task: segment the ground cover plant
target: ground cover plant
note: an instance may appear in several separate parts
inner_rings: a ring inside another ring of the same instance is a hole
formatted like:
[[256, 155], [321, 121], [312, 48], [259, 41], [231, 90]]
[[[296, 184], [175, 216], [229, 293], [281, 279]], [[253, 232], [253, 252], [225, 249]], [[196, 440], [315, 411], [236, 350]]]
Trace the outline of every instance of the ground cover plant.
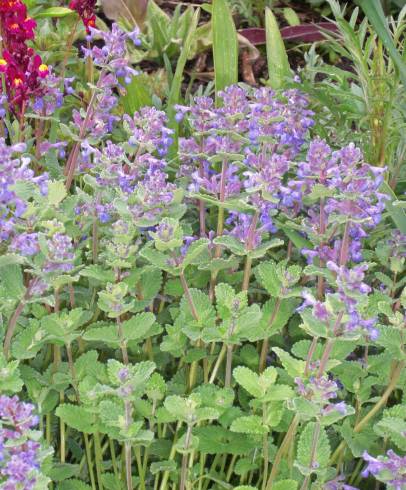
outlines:
[[[264, 28], [268, 74], [260, 83], [238, 83], [239, 48], [246, 82], [247, 53], [260, 55], [260, 48], [236, 30], [228, 1], [216, 0], [200, 8], [178, 6], [172, 16], [153, 2], [101, 2], [104, 14], [94, 0], [74, 0], [63, 6], [44, 1], [0, 0], [1, 49], [0, 170], [0, 489], [111, 490], [303, 490], [406, 489], [405, 258], [406, 254], [405, 175], [405, 69], [403, 51], [406, 8], [387, 20], [382, 9], [360, 1], [363, 10], [346, 10], [336, 1], [327, 2], [333, 17], [327, 29], [320, 25], [310, 34], [325, 37], [320, 53], [314, 44], [301, 53], [305, 64], [294, 74], [274, 12], [259, 1], [254, 10]], [[198, 86], [190, 65], [204, 45], [211, 53], [215, 82]], [[291, 7], [281, 4], [275, 12], [292, 19]], [[146, 63], [162, 63], [155, 73], [142, 73]], [[331, 64], [334, 59], [347, 60], [347, 66]], [[159, 84], [165, 70], [165, 89]]]

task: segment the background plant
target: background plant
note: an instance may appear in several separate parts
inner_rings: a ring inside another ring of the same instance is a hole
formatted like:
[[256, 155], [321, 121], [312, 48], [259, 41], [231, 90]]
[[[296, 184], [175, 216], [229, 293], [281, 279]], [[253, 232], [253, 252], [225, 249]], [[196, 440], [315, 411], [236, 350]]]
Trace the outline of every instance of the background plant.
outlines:
[[[53, 40], [70, 33], [62, 54], [42, 53], [44, 60], [54, 59], [54, 66], [35, 73], [35, 89], [23, 92], [24, 105], [15, 100], [14, 75], [5, 56], [0, 176], [0, 280], [3, 351], [0, 361], [0, 484], [1, 488], [116, 489], [326, 489], [373, 488], [381, 482], [389, 488], [404, 488], [405, 415], [404, 404], [404, 276], [405, 244], [402, 203], [387, 190], [402, 191], [401, 171], [393, 181], [396, 167], [380, 159], [381, 138], [390, 136], [398, 146], [401, 132], [392, 126], [397, 108], [392, 105], [386, 134], [370, 135], [370, 116], [337, 115], [331, 104], [321, 104], [332, 92], [338, 102], [354, 88], [350, 81], [342, 89], [332, 77], [310, 86], [311, 67], [322, 71], [310, 56], [302, 85], [291, 71], [275, 18], [267, 9], [268, 48], [278, 39], [278, 49], [269, 53], [270, 85], [257, 88], [237, 83], [237, 35], [225, 2], [216, 2], [212, 9], [216, 96], [201, 93], [182, 101], [181, 79], [199, 19], [194, 10], [166, 103], [152, 96], [147, 106], [129, 106], [139, 71], [131, 54], [144, 43], [139, 29], [99, 28], [92, 2], [75, 2], [70, 9], [51, 10], [29, 23], [28, 35], [54, 25], [48, 18], [58, 18]], [[355, 17], [347, 23], [337, 9], [339, 28], [348, 38], [345, 54], [353, 57], [365, 103], [382, 109], [374, 97], [376, 85], [368, 79], [378, 61], [383, 61], [394, 99], [402, 101], [397, 74], [373, 33], [365, 40], [378, 57], [361, 61], [353, 54], [367, 52], [362, 36], [367, 20], [355, 35]], [[361, 136], [356, 142], [372, 152], [363, 152], [348, 138], [355, 123]], [[77, 37], [81, 39], [79, 64], [69, 57]], [[221, 38], [219, 16], [226, 13], [225, 38]], [[26, 9], [20, 1], [17, 9], [5, 12], [13, 18]], [[18, 39], [32, 57], [31, 39]], [[231, 52], [232, 70], [224, 63]], [[393, 27], [402, 30], [402, 17]], [[331, 40], [335, 50], [343, 47]]]

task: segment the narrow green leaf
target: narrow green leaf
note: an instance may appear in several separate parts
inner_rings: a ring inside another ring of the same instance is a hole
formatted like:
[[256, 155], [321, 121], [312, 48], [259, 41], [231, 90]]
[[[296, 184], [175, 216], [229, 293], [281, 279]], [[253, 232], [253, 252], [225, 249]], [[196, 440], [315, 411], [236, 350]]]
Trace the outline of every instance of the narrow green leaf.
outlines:
[[406, 64], [394, 43], [391, 35], [387, 26], [387, 23], [383, 9], [380, 1], [362, 0], [358, 2], [371, 23], [380, 39], [392, 58], [398, 69], [400, 77], [406, 89]]
[[393, 202], [397, 200], [397, 198], [395, 194], [388, 184], [385, 181], [381, 186], [381, 190], [390, 196], [390, 199], [385, 201], [385, 206], [389, 214], [396, 225], [400, 231], [404, 234], [406, 234], [406, 215], [405, 210], [401, 208], [393, 205]]
[[266, 40], [267, 60], [268, 64], [269, 80], [271, 87], [275, 89], [279, 88], [283, 85], [285, 78], [290, 76], [290, 67], [286, 50], [277, 22], [272, 10], [266, 7], [265, 18]]
[[189, 54], [191, 48], [194, 35], [199, 20], [200, 12], [198, 8], [194, 12], [190, 26], [183, 46], [177, 64], [168, 99], [168, 106], [171, 112], [170, 117], [174, 115], [173, 105], [179, 103], [181, 89], [181, 85], [183, 77], [184, 70]]
[[170, 127], [175, 130], [174, 137], [174, 144], [171, 149], [172, 153], [176, 151], [178, 144], [178, 139], [179, 125], [175, 119], [175, 110], [174, 106], [180, 102], [182, 80], [183, 80], [184, 69], [190, 53], [194, 39], [195, 32], [198, 24], [200, 14], [200, 10], [197, 8], [193, 15], [189, 29], [184, 43], [180, 53], [171, 85], [167, 106], [168, 106], [168, 115]]
[[36, 18], [58, 18], [63, 17], [74, 14], [75, 12], [76, 11], [69, 9], [71, 8], [63, 7], [50, 7], [46, 9], [41, 9], [41, 10], [33, 16]]
[[213, 0], [212, 15], [213, 56], [214, 60], [216, 98], [216, 104], [219, 105], [218, 92], [229, 86], [238, 82], [238, 43], [236, 30], [229, 6], [226, 0]]

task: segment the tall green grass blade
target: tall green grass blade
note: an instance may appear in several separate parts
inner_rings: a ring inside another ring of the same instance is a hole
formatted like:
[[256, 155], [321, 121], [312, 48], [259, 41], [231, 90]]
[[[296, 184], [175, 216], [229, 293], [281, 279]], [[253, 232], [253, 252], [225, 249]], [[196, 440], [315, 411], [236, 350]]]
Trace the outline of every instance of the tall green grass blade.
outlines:
[[267, 58], [269, 77], [269, 82], [272, 88], [276, 89], [282, 86], [286, 78], [290, 76], [291, 72], [287, 54], [285, 46], [274, 14], [270, 8], [266, 8], [265, 15], [266, 43]]
[[200, 10], [196, 9], [191, 20], [191, 24], [178, 60], [176, 68], [171, 85], [170, 91], [167, 104], [168, 108], [168, 114], [170, 126], [175, 130], [175, 141], [172, 149], [177, 149], [178, 133], [178, 125], [175, 119], [175, 112], [174, 105], [179, 104], [181, 93], [181, 88], [185, 66], [189, 56], [193, 42], [195, 33], [199, 20]]
[[381, 185], [381, 190], [390, 196], [390, 199], [386, 200], [385, 205], [387, 211], [395, 224], [400, 231], [404, 234], [406, 234], [406, 214], [404, 210], [400, 207], [392, 205], [394, 204], [392, 203], [398, 199], [395, 194], [389, 185], [385, 182]]
[[219, 104], [217, 93], [226, 87], [238, 82], [238, 44], [236, 28], [232, 17], [231, 12], [226, 0], [213, 0], [212, 13], [213, 56], [214, 60], [216, 98], [216, 103]]
[[365, 14], [377, 33], [383, 44], [389, 53], [399, 72], [400, 77], [406, 89], [406, 64], [394, 43], [391, 35], [387, 26], [387, 22], [380, 2], [376, 0], [360, 0], [359, 3]]
[[181, 51], [173, 78], [168, 99], [168, 106], [170, 111], [174, 112], [173, 105], [179, 103], [180, 98], [181, 86], [183, 78], [184, 69], [189, 56], [190, 51], [194, 37], [198, 22], [200, 13], [198, 8], [194, 13], [191, 22], [188, 33]]

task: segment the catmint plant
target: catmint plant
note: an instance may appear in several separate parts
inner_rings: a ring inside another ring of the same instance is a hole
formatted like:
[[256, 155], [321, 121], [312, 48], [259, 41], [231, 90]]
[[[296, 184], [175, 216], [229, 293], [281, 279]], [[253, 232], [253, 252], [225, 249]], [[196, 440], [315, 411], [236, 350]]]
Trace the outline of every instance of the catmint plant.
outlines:
[[[401, 205], [391, 203], [385, 190], [386, 168], [370, 166], [356, 145], [324, 133], [323, 116], [304, 93], [298, 79], [279, 90], [235, 84], [212, 96], [193, 96], [173, 107], [155, 97], [148, 107], [128, 104], [139, 73], [129, 52], [132, 43], [141, 49], [140, 30], [126, 31], [120, 21], [105, 29], [93, 1], [70, 1], [71, 14], [54, 21], [70, 35], [61, 58], [42, 53], [54, 66], [45, 66], [34, 50], [37, 30], [48, 26], [41, 15], [34, 22], [22, 1], [0, 2], [2, 37], [0, 120], [0, 327], [0, 487], [8, 490], [54, 488], [66, 489], [187, 490], [355, 490], [384, 484], [391, 490], [405, 487], [406, 415], [404, 396], [405, 366], [405, 234], [389, 220], [388, 208], [403, 213]], [[74, 63], [70, 51], [78, 48], [78, 56]]]

